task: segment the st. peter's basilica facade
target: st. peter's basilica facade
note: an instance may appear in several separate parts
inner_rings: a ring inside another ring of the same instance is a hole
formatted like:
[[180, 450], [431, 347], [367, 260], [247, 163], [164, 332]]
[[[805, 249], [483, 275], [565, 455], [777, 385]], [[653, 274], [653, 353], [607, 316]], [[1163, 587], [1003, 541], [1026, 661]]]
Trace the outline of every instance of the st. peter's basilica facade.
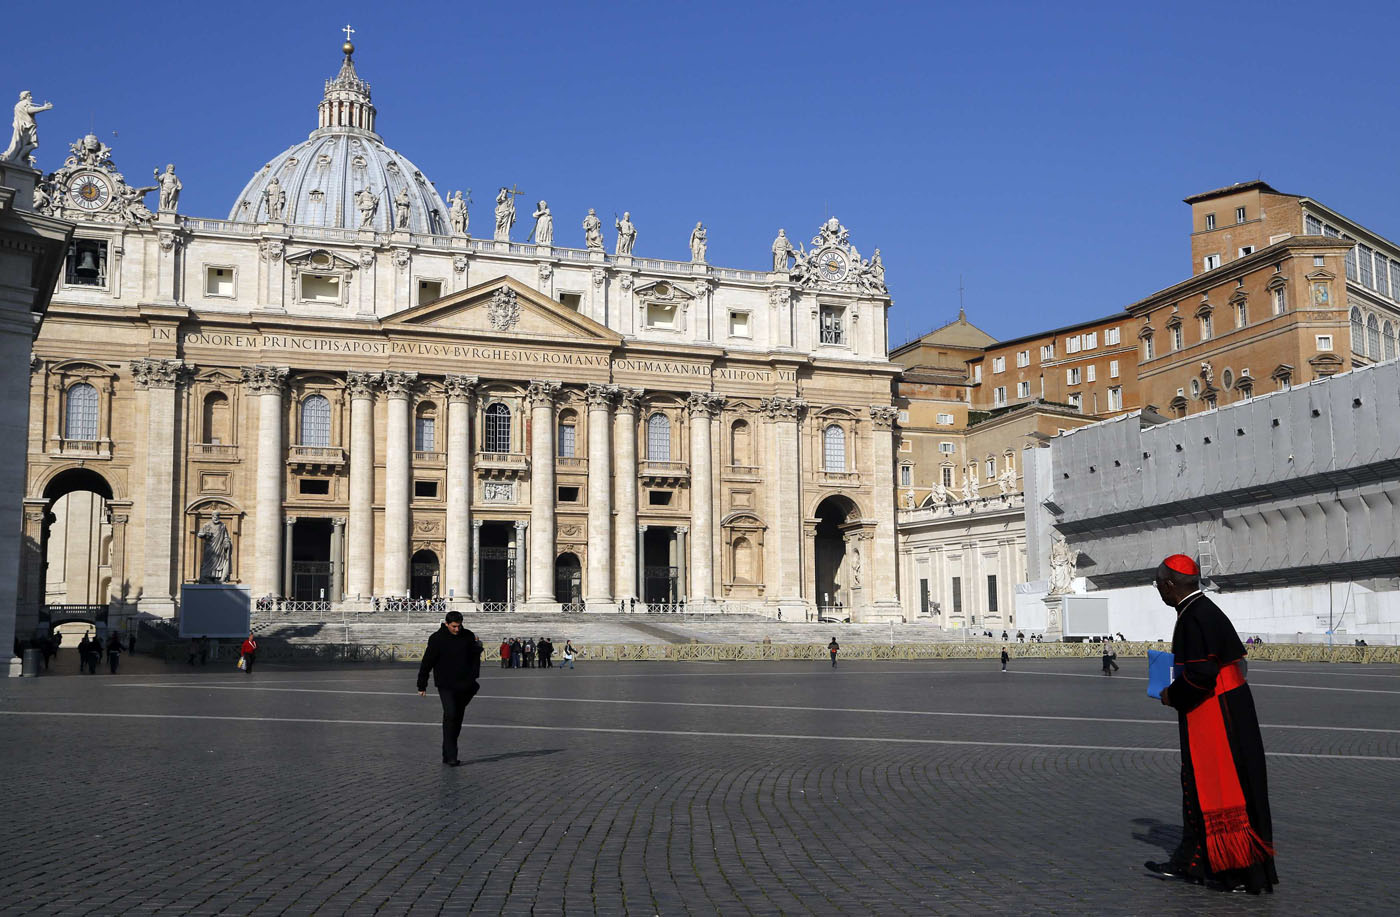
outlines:
[[708, 264], [704, 225], [697, 224], [686, 263], [632, 255], [635, 228], [624, 214], [613, 253], [604, 250], [601, 221], [589, 213], [583, 249], [558, 246], [547, 202], [528, 208], [528, 241], [513, 240], [517, 195], [502, 187], [479, 238], [461, 195], [444, 198], [413, 164], [379, 138], [368, 84], [357, 76], [348, 42], [339, 75], [327, 81], [315, 131], [259, 169], [222, 221], [179, 214], [180, 181], [173, 168], [157, 169], [149, 189], [127, 183], [107, 146], [89, 134], [35, 194], [37, 209], [78, 223], [66, 264], [33, 352], [19, 632], [28, 631], [48, 604], [109, 604], [114, 614], [174, 615], [181, 585], [200, 578], [201, 532], [217, 512], [232, 538], [227, 577], [261, 596], [363, 607], [376, 597], [441, 597], [463, 608], [734, 609], [803, 618], [825, 608], [856, 620], [896, 619], [893, 365], [886, 358], [887, 295], [879, 253], [863, 260], [835, 218], [822, 225], [808, 247], [777, 238], [771, 271], [730, 270]]

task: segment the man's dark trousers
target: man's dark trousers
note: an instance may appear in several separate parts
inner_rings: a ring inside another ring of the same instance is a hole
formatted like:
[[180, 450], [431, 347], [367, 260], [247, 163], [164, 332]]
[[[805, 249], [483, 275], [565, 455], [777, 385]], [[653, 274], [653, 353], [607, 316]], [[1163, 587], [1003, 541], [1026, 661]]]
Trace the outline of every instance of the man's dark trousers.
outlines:
[[453, 688], [437, 687], [443, 710], [443, 726], [442, 759], [446, 764], [458, 760], [458, 741], [466, 708], [479, 689], [477, 685], [466, 688]]

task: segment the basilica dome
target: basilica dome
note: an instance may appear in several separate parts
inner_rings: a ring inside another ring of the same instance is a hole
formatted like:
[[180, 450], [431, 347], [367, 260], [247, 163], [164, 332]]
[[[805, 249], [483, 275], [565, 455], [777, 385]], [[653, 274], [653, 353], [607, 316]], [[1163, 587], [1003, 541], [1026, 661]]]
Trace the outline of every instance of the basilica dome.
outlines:
[[250, 222], [275, 222], [338, 229], [406, 230], [421, 233], [445, 234], [447, 208], [433, 185], [409, 159], [387, 146], [374, 130], [376, 111], [371, 102], [370, 85], [358, 77], [353, 62], [353, 45], [347, 41], [343, 46], [344, 60], [336, 78], [326, 81], [324, 98], [318, 107], [319, 127], [305, 140], [275, 156], [254, 175], [233, 204], [228, 220]]

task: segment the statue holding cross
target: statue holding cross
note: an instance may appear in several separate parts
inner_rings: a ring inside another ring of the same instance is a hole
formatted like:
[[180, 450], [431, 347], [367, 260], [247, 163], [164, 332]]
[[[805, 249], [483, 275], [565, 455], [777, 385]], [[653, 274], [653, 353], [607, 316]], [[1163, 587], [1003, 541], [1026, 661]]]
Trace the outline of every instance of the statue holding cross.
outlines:
[[494, 240], [508, 242], [510, 237], [510, 232], [516, 218], [516, 214], [514, 197], [523, 194], [515, 187], [508, 188], [501, 186], [496, 199], [495, 216], [495, 227]]

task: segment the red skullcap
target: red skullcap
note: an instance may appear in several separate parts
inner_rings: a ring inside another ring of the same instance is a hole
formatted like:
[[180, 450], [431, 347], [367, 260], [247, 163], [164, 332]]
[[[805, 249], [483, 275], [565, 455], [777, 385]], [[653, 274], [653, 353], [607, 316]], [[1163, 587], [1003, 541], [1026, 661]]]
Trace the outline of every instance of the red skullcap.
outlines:
[[1191, 558], [1183, 554], [1176, 554], [1167, 558], [1163, 561], [1163, 565], [1169, 569], [1179, 573], [1191, 576], [1199, 575], [1199, 567]]

